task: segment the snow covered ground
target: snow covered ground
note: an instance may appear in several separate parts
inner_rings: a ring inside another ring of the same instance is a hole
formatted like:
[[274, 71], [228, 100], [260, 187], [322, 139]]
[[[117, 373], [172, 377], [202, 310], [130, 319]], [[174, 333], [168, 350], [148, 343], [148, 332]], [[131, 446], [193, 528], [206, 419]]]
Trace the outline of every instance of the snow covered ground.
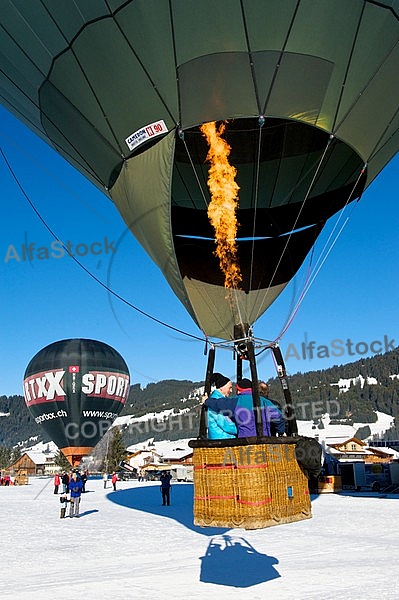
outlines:
[[33, 600], [96, 599], [130, 600], [167, 598], [173, 600], [199, 599], [304, 600], [399, 600], [399, 575], [397, 565], [399, 550], [399, 496], [368, 493], [325, 494], [312, 498], [313, 519], [256, 531], [197, 528], [192, 523], [192, 484], [173, 484], [171, 507], [162, 507], [158, 482], [118, 482], [118, 491], [104, 490], [102, 480], [89, 480], [81, 505], [81, 518], [61, 520], [59, 498], [53, 495], [52, 478], [30, 478], [28, 486], [0, 487], [0, 542], [1, 570], [0, 595], [2, 599]]

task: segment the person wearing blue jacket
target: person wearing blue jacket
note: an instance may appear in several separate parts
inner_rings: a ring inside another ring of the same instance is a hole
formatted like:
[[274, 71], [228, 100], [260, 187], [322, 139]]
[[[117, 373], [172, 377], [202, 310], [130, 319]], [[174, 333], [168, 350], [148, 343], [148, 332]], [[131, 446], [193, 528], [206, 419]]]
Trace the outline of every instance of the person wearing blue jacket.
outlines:
[[82, 479], [78, 475], [76, 472], [74, 472], [68, 486], [68, 489], [70, 493], [70, 512], [69, 517], [79, 517], [79, 511], [81, 496], [83, 485]]
[[211, 383], [215, 388], [205, 402], [207, 410], [208, 432], [208, 439], [225, 439], [237, 437], [237, 428], [233, 418], [235, 400], [228, 397], [232, 394], [233, 385], [231, 380], [220, 373], [214, 373], [211, 379]]
[[[234, 419], [237, 425], [238, 432], [237, 437], [240, 438], [257, 436], [252, 390], [252, 382], [245, 378], [237, 382], [237, 395], [234, 413]], [[282, 436], [285, 432], [285, 420], [283, 414], [275, 404], [267, 398], [260, 396], [260, 406], [263, 429], [263, 436], [270, 436], [277, 433]]]
[[168, 507], [170, 504], [170, 498], [171, 482], [172, 476], [169, 471], [167, 471], [161, 475], [160, 479], [161, 483], [162, 503], [163, 506], [167, 505]]
[[[273, 399], [269, 398], [269, 387], [267, 383], [259, 379], [258, 390], [259, 388], [259, 396], [264, 398], [270, 402], [278, 408], [282, 416], [275, 419], [272, 419], [270, 425], [270, 435], [274, 436], [278, 434], [281, 436], [286, 430], [286, 419], [284, 416], [282, 408], [280, 403]], [[283, 429], [281, 419], [283, 417], [284, 424], [284, 431]]]

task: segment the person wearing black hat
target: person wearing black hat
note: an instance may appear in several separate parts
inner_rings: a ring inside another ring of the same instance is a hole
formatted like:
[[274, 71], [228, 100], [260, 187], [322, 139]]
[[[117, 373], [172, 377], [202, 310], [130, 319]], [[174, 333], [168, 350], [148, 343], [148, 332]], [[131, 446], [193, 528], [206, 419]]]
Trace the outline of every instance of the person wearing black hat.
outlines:
[[[252, 383], [250, 379], [243, 378], [237, 382], [237, 400], [234, 411], [234, 418], [236, 422], [238, 431], [237, 438], [257, 436], [256, 425], [252, 392]], [[260, 395], [259, 399], [262, 423], [264, 436], [269, 436], [276, 433], [283, 435], [285, 431], [285, 420], [282, 413], [279, 409], [272, 401]]]
[[231, 380], [220, 373], [214, 373], [211, 378], [211, 384], [215, 388], [209, 397], [205, 402], [207, 408], [208, 436], [209, 439], [224, 439], [237, 437], [237, 428], [232, 418], [235, 404], [235, 400], [229, 398], [232, 392], [233, 385]]

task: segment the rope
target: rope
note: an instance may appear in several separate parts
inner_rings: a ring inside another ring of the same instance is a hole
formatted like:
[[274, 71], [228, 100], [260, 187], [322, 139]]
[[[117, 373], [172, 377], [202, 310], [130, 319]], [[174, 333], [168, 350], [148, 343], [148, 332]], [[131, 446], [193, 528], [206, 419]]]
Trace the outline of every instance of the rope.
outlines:
[[254, 204], [254, 213], [252, 235], [253, 239], [252, 243], [251, 260], [249, 287], [251, 289], [252, 278], [253, 272], [254, 254], [255, 244], [256, 218], [258, 201], [259, 187], [260, 162], [261, 146], [262, 129], [264, 122], [264, 118], [263, 120], [259, 119], [259, 133], [257, 153], [257, 159], [255, 179]]
[[[262, 302], [261, 307], [262, 308], [266, 301], [268, 296], [271, 285], [274, 280], [283, 257], [288, 247], [288, 245], [295, 229], [301, 214], [309, 197], [312, 188], [315, 180], [321, 167], [323, 161], [327, 153], [329, 147], [333, 139], [333, 135], [330, 135], [323, 153], [318, 162], [317, 167], [309, 184], [308, 189], [305, 195], [304, 201], [302, 202], [294, 223], [288, 236], [284, 248], [283, 248], [276, 266], [270, 282], [270, 286], [267, 291]], [[310, 171], [312, 167], [308, 168], [308, 172]]]
[[320, 253], [320, 255], [316, 262], [314, 267], [315, 269], [310, 279], [310, 273], [309, 271], [301, 294], [296, 305], [293, 310], [287, 324], [276, 338], [274, 342], [278, 342], [286, 332], [291, 324], [311, 286], [312, 286], [317, 276], [332, 250], [341, 235], [343, 230], [347, 224], [352, 213], [355, 205], [352, 208], [351, 214], [347, 217], [337, 233], [330, 245], [330, 241], [347, 207], [352, 194], [364, 172], [366, 168], [366, 165], [364, 165], [357, 179], [349, 193], [345, 205], [341, 210], [332, 230]]
[[173, 326], [153, 316], [134, 305], [117, 293], [104, 283], [97, 277], [78, 260], [75, 255], [70, 254], [67, 248], [47, 223], [38, 210], [18, 179], [0, 144], [0, 152], [15, 182], [23, 195], [37, 216], [54, 239], [58, 241], [66, 252], [80, 268], [102, 287], [119, 300], [137, 312], [149, 319], [173, 331], [202, 342], [206, 339], [204, 338], [196, 336]]
[[314, 246], [312, 249], [311, 256], [307, 272], [307, 274], [303, 288], [296, 305], [293, 310], [286, 323], [279, 335], [275, 340], [275, 342], [279, 341], [288, 329], [292, 323], [299, 309], [304, 297], [307, 284], [310, 278], [311, 272], [311, 265], [314, 253]]

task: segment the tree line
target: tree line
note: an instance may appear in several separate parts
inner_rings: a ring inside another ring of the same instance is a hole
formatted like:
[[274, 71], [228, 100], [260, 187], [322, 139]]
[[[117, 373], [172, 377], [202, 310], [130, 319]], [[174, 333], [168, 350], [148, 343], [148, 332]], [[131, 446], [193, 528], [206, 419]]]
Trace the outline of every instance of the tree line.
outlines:
[[[389, 352], [343, 365], [338, 365], [325, 369], [293, 374], [288, 377], [293, 403], [295, 407], [298, 420], [318, 420], [322, 413], [328, 412], [336, 421], [348, 423], [371, 423], [376, 421], [376, 411], [385, 412], [395, 418], [399, 415], [399, 347]], [[201, 403], [200, 394], [204, 382], [194, 382], [187, 380], [165, 380], [155, 383], [151, 383], [144, 387], [137, 383], [132, 385], [126, 404], [120, 416], [131, 415], [137, 418], [149, 413], [160, 413], [164, 411], [172, 411], [170, 415], [159, 421], [151, 421], [121, 428], [124, 443], [127, 447], [153, 437], [156, 441], [165, 439], [174, 440], [198, 436]], [[22, 396], [0, 396], [0, 412], [9, 416], [0, 416], [0, 446], [11, 450], [19, 443], [23, 441], [25, 448], [40, 441], [49, 441], [42, 429], [37, 425], [27, 409]], [[284, 405], [284, 397], [278, 378], [269, 378], [270, 396]], [[336, 384], [341, 379], [356, 379], [359, 375], [365, 380], [364, 384], [359, 380], [352, 383], [347, 391], [341, 392]], [[370, 378], [375, 379], [377, 384], [370, 383]], [[395, 429], [391, 434], [396, 435]]]

